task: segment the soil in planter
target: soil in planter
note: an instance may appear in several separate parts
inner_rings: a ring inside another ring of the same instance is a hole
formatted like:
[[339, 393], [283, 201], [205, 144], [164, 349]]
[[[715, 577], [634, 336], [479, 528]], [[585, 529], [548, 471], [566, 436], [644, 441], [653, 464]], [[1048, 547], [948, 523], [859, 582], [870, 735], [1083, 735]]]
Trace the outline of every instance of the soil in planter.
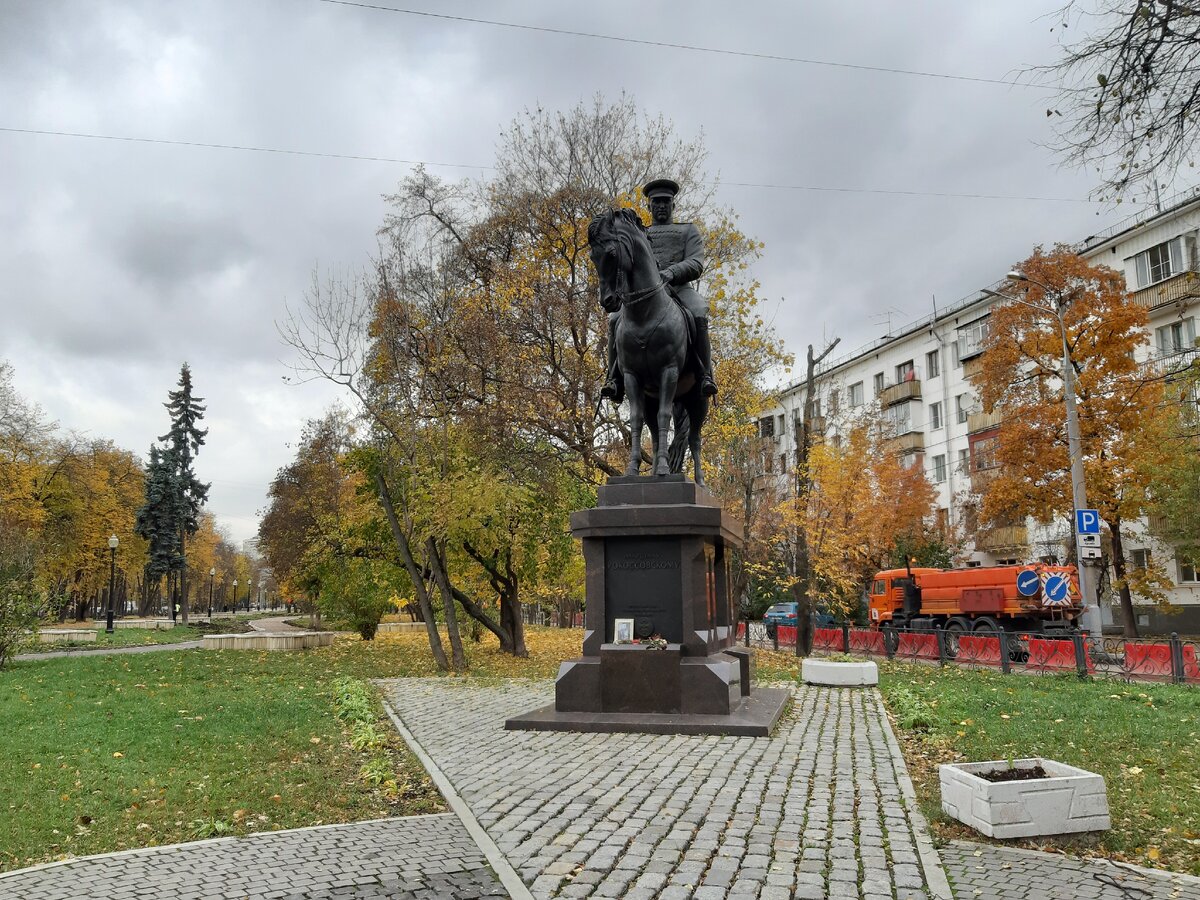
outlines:
[[1041, 779], [1050, 777], [1040, 765], [1030, 768], [1019, 768], [1001, 769], [975, 773], [980, 777], [990, 782], [1003, 782]]

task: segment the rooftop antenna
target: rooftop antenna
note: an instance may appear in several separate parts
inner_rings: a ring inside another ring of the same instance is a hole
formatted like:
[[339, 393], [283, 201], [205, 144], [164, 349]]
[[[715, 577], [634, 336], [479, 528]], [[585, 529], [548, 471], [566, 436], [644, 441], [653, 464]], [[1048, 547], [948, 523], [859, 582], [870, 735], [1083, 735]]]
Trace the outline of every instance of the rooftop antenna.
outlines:
[[889, 306], [884, 310], [874, 315], [871, 319], [872, 323], [878, 326], [886, 323], [887, 329], [883, 337], [890, 337], [892, 334], [892, 319], [893, 315], [903, 315], [903, 310], [893, 306]]

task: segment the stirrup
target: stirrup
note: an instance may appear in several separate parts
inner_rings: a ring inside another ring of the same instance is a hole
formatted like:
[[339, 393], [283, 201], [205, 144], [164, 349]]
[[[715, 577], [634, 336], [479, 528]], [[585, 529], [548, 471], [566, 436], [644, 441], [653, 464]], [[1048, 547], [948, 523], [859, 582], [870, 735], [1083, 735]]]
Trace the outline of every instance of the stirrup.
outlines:
[[710, 397], [715, 396], [718, 392], [717, 386], [711, 375], [705, 374], [701, 380], [701, 392], [703, 396]]
[[610, 400], [615, 403], [620, 403], [623, 398], [623, 393], [622, 386], [614, 379], [609, 379], [602, 387], [600, 392], [601, 396]]

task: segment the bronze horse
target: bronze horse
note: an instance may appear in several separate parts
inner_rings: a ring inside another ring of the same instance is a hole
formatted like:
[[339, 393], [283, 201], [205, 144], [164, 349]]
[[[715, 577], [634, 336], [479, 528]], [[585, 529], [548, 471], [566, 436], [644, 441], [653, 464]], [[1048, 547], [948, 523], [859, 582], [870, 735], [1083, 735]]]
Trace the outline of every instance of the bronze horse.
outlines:
[[[611, 210], [594, 218], [588, 228], [590, 254], [598, 276], [601, 303], [608, 312], [620, 312], [615, 332], [616, 354], [630, 408], [631, 450], [625, 475], [639, 475], [642, 457], [641, 435], [644, 424], [651, 427], [654, 475], [682, 472], [684, 445], [691, 453], [695, 483], [703, 484], [701, 461], [701, 432], [708, 410], [708, 401], [699, 388], [690, 343], [694, 327], [686, 310], [671, 296], [662, 278], [642, 221], [633, 209]], [[668, 443], [668, 433], [673, 420], [675, 428], [674, 440]]]

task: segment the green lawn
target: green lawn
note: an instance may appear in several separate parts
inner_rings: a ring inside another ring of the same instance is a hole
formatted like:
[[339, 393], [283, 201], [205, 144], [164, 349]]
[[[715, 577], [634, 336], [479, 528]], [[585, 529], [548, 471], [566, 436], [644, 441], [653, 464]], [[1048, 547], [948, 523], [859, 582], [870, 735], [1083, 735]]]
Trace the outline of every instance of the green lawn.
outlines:
[[135, 655], [70, 657], [17, 663], [0, 673], [0, 862], [1, 870], [58, 858], [211, 836], [433, 811], [443, 807], [420, 765], [399, 747], [393, 747], [398, 789], [385, 791], [359, 780], [360, 755], [349, 748], [345, 729], [332, 710], [333, 679], [341, 673], [361, 677], [409, 672], [397, 645], [372, 647], [348, 641], [328, 651], [277, 653], [180, 651]]
[[[881, 665], [881, 689], [893, 718], [924, 810], [939, 837], [983, 838], [941, 814], [937, 767], [942, 762], [995, 760], [1033, 756], [1048, 757], [1101, 774], [1106, 779], [1113, 829], [1098, 838], [1064, 839], [1059, 845], [1141, 864], [1200, 874], [1200, 689], [1166, 685], [1081, 680], [1074, 676], [1006, 676], [990, 672], [887, 663]], [[1042, 844], [1028, 841], [1019, 844], [1036, 847]]]

